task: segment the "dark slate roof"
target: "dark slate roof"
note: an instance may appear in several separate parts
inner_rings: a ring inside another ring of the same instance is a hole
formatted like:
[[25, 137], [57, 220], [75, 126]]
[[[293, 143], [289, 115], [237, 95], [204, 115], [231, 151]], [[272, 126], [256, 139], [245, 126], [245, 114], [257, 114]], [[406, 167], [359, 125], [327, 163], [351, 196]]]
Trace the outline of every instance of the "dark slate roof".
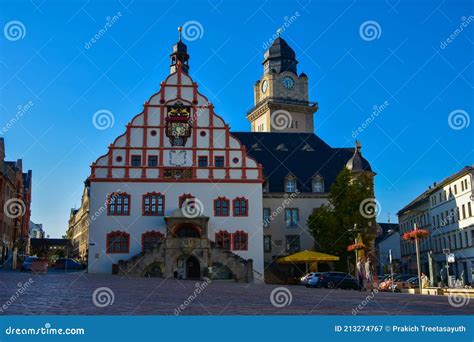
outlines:
[[296, 55], [294, 51], [288, 44], [285, 40], [280, 37], [277, 37], [269, 48], [269, 49], [265, 51], [263, 64], [270, 60], [271, 61], [280, 61], [272, 66], [275, 72], [280, 73], [286, 71], [290, 71], [297, 75], [297, 70], [296, 66], [297, 64]]
[[265, 59], [270, 58], [280, 58], [295, 59], [296, 55], [294, 51], [284, 39], [280, 37], [276, 38], [270, 47], [264, 54]]
[[[324, 180], [325, 192], [329, 191], [337, 176], [354, 153], [354, 148], [332, 148], [316, 135], [312, 133], [272, 133], [250, 132], [232, 132], [231, 134], [237, 138], [246, 146], [248, 154], [263, 165], [263, 173], [269, 183], [269, 192], [284, 192], [284, 179], [290, 172], [298, 179], [298, 190], [302, 192], [312, 192], [312, 178], [318, 173]], [[363, 158], [365, 170], [371, 171], [369, 163]]]
[[378, 244], [386, 239], [394, 233], [399, 231], [399, 225], [396, 223], [378, 223], [378, 224], [382, 230], [381, 234], [378, 235], [375, 240], [375, 244]]

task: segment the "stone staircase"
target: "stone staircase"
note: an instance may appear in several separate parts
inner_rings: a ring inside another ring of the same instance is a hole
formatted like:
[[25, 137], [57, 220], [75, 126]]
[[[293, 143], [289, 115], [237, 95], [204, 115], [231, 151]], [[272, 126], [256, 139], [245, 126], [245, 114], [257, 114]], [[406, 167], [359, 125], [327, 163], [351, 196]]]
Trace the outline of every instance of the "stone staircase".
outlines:
[[212, 274], [209, 273], [209, 267], [213, 267], [213, 265], [224, 265], [232, 274], [234, 281], [239, 282], [254, 282], [252, 260], [247, 260], [237, 255], [226, 249], [221, 248], [213, 242], [206, 238], [167, 238], [150, 250], [136, 255], [127, 260], [120, 260], [117, 266], [118, 274], [124, 276], [147, 276], [152, 272], [162, 277], [173, 277], [177, 263], [178, 258], [184, 258], [193, 254], [199, 260], [201, 269], [201, 278], [206, 277], [212, 278]]

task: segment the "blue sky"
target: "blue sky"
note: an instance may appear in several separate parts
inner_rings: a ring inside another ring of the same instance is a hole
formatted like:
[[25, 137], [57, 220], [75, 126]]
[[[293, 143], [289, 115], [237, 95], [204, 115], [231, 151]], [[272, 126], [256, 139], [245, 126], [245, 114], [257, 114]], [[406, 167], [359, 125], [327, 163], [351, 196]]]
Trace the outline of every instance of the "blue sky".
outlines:
[[[245, 113], [253, 105], [253, 84], [261, 76], [264, 45], [285, 22], [285, 18], [296, 17], [282, 35], [296, 51], [300, 70], [309, 76], [311, 100], [319, 102], [320, 108], [315, 117], [316, 133], [333, 147], [353, 147], [353, 132], [369, 118], [375, 119], [356, 137], [362, 141], [364, 155], [377, 173], [376, 194], [382, 208], [379, 221], [386, 221], [389, 213], [393, 222], [398, 210], [431, 184], [474, 162], [473, 75], [474, 13], [470, 1], [278, 1], [129, 1], [21, 1], [1, 0], [0, 5], [0, 24], [4, 29], [0, 41], [0, 128], [6, 141], [7, 159], [23, 158], [25, 167], [33, 170], [33, 193], [32, 220], [43, 224], [50, 237], [65, 234], [70, 208], [79, 205], [84, 181], [89, 174], [89, 166], [124, 129], [125, 124], [142, 109], [142, 104], [155, 92], [169, 71], [169, 53], [177, 38], [177, 27], [189, 21], [196, 21], [203, 27], [197, 39], [186, 42], [190, 56], [190, 74], [234, 131], [249, 131]], [[92, 123], [92, 114], [101, 109], [112, 111], [115, 121], [112, 128], [97, 130]], [[104, 35], [87, 49], [86, 44], [114, 15], [118, 17]], [[22, 24], [19, 37], [5, 28], [14, 20]], [[359, 28], [368, 21], [375, 29], [375, 37]], [[389, 104], [377, 115], [373, 116], [374, 106]], [[18, 107], [30, 107], [19, 116]]]

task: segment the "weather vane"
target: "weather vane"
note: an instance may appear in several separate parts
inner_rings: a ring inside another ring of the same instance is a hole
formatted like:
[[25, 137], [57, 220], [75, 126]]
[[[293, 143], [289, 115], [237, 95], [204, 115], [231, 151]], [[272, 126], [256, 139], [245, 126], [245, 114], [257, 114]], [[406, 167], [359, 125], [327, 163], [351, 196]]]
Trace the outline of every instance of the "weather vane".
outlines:
[[179, 37], [179, 41], [183, 40], [182, 39], [182, 26], [180, 26], [178, 27]]

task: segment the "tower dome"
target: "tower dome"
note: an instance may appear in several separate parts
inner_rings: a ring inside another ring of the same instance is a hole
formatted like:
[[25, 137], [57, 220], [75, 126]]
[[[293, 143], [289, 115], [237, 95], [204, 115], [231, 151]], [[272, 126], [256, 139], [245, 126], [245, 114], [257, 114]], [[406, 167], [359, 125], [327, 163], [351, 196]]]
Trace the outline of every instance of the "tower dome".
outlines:
[[361, 143], [357, 140], [356, 143], [353, 156], [347, 161], [346, 166], [346, 167], [349, 171], [357, 173], [358, 172], [372, 172], [370, 164], [362, 157], [361, 148]]
[[278, 73], [286, 71], [290, 71], [297, 75], [297, 64], [296, 55], [294, 51], [282, 37], [278, 37], [264, 54], [264, 59], [263, 63], [265, 72], [268, 72], [273, 69]]

